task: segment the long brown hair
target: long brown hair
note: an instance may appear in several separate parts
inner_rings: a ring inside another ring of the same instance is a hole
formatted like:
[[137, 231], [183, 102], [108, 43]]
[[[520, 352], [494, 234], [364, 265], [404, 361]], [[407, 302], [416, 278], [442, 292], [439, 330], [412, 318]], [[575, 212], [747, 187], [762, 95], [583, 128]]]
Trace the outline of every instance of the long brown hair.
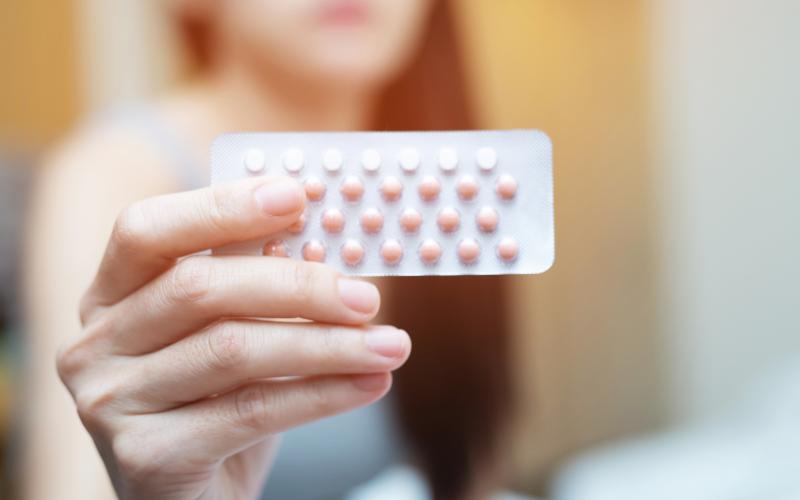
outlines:
[[[448, 278], [397, 278], [390, 281], [394, 300], [384, 307], [386, 321], [408, 330], [415, 344], [408, 364], [396, 373], [394, 394], [400, 425], [410, 444], [414, 460], [426, 475], [435, 499], [456, 499], [464, 496], [484, 467], [493, 464], [511, 400], [505, 287], [502, 279], [478, 277]], [[475, 127], [450, 1], [438, 0], [434, 8], [418, 53], [409, 67], [386, 91], [381, 100], [375, 125], [377, 130], [467, 130]], [[207, 27], [185, 18], [180, 26], [198, 65], [207, 64], [209, 55]]]

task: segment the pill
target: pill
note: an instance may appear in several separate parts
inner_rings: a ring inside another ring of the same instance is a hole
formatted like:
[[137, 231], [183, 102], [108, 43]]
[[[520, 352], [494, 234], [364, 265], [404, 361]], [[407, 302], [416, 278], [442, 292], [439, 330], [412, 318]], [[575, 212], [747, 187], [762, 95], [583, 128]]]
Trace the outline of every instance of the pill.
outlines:
[[384, 217], [378, 209], [374, 208], [368, 208], [363, 213], [360, 220], [363, 231], [370, 234], [378, 233], [383, 228]]
[[331, 148], [324, 151], [322, 161], [323, 168], [329, 172], [332, 173], [338, 172], [341, 168], [343, 163], [343, 156], [340, 150], [333, 148]]
[[499, 197], [505, 200], [512, 200], [516, 195], [518, 187], [517, 181], [511, 175], [504, 174], [499, 177], [496, 184], [496, 191]]
[[285, 242], [281, 240], [271, 240], [266, 243], [263, 248], [262, 254], [266, 256], [283, 257], [288, 257], [289, 253], [288, 248]]
[[333, 208], [324, 211], [321, 220], [321, 224], [325, 232], [335, 234], [343, 231], [345, 224], [345, 219], [343, 214], [340, 210]]
[[497, 210], [489, 206], [483, 206], [478, 212], [476, 216], [476, 222], [479, 229], [485, 233], [490, 233], [495, 231], [498, 225], [499, 217]]
[[459, 159], [458, 154], [456, 150], [452, 148], [447, 147], [440, 149], [438, 157], [439, 165], [441, 169], [445, 172], [451, 172], [455, 170], [458, 164]]
[[315, 177], [309, 177], [304, 184], [305, 189], [308, 200], [316, 202], [320, 201], [324, 198], [326, 191], [326, 185], [319, 178]]
[[244, 164], [246, 169], [252, 173], [258, 173], [264, 170], [266, 163], [266, 159], [264, 154], [261, 150], [253, 148], [247, 151], [244, 157]]
[[421, 225], [422, 223], [422, 217], [420, 213], [413, 208], [405, 208], [400, 217], [400, 224], [403, 229], [406, 233], [416, 233]]
[[340, 251], [342, 259], [347, 265], [352, 267], [361, 263], [364, 255], [364, 248], [359, 241], [352, 239], [348, 239], [342, 246]]
[[416, 149], [412, 148], [406, 148], [401, 151], [399, 158], [399, 163], [403, 171], [409, 174], [415, 172], [418, 168], [420, 164], [420, 157], [419, 153]]
[[441, 231], [448, 233], [454, 232], [459, 228], [460, 222], [460, 216], [458, 211], [452, 207], [446, 207], [441, 209], [437, 217], [437, 223]]
[[294, 223], [287, 228], [287, 231], [292, 234], [299, 234], [303, 232], [306, 226], [307, 216], [304, 212]]
[[441, 188], [440, 184], [437, 179], [432, 176], [425, 176], [422, 180], [419, 185], [419, 192], [420, 196], [423, 200], [428, 202], [433, 201], [437, 199], [440, 192]]
[[441, 255], [441, 247], [434, 239], [426, 239], [419, 245], [419, 255], [421, 260], [426, 264], [431, 265], [437, 263]]
[[477, 195], [479, 190], [479, 186], [475, 178], [469, 175], [466, 175], [460, 178], [457, 185], [457, 192], [460, 199], [464, 201], [472, 201]]
[[479, 149], [476, 153], [476, 162], [479, 168], [483, 171], [488, 172], [494, 169], [497, 163], [497, 153], [493, 148], [489, 147], [484, 147]]
[[465, 264], [471, 264], [477, 261], [480, 254], [480, 247], [477, 241], [471, 238], [466, 238], [459, 243], [457, 252], [460, 261]]
[[349, 176], [342, 182], [340, 190], [344, 199], [350, 202], [356, 202], [360, 200], [364, 192], [364, 185], [358, 177], [353, 176]]
[[403, 248], [399, 241], [392, 239], [388, 239], [381, 245], [380, 252], [381, 257], [387, 265], [395, 265], [400, 262], [403, 256]]
[[377, 171], [380, 167], [381, 163], [381, 155], [377, 150], [373, 149], [367, 149], [363, 151], [361, 158], [362, 165], [365, 170], [369, 172], [373, 172]]
[[293, 148], [284, 152], [282, 160], [284, 168], [291, 173], [297, 173], [304, 167], [305, 161], [304, 153], [299, 149]]
[[316, 240], [311, 240], [303, 245], [302, 252], [303, 257], [305, 261], [322, 262], [325, 260], [326, 254], [325, 247], [320, 241]]
[[401, 197], [403, 189], [403, 185], [400, 180], [393, 176], [389, 176], [384, 179], [381, 184], [380, 189], [382, 196], [385, 200], [390, 202], [397, 201]]
[[512, 238], [508, 237], [501, 239], [497, 246], [497, 254], [500, 259], [506, 262], [513, 262], [517, 258], [519, 251], [519, 247], [517, 242]]

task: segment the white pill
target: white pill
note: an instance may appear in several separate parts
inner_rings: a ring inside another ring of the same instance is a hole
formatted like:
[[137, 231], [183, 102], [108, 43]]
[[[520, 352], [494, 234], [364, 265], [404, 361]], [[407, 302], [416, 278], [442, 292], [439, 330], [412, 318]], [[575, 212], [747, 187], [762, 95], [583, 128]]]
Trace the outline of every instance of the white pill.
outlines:
[[416, 149], [412, 148], [407, 148], [400, 151], [399, 162], [401, 167], [404, 171], [408, 173], [412, 173], [417, 170], [420, 164], [420, 157], [419, 153]]
[[489, 147], [485, 147], [478, 150], [476, 154], [476, 162], [480, 169], [487, 172], [492, 170], [496, 166], [497, 162], [497, 153], [493, 148]]
[[244, 164], [247, 170], [253, 173], [258, 173], [264, 170], [266, 162], [265, 154], [260, 150], [254, 148], [247, 151], [244, 157]]
[[329, 173], [338, 172], [341, 168], [343, 164], [343, 156], [340, 150], [333, 148], [324, 151], [322, 161], [323, 166]]
[[377, 150], [373, 149], [367, 149], [363, 151], [361, 158], [362, 165], [365, 170], [369, 172], [375, 172], [380, 168], [382, 159], [380, 154]]
[[451, 172], [455, 170], [458, 164], [459, 160], [457, 150], [448, 147], [440, 149], [438, 158], [440, 167], [443, 171], [447, 172]]
[[284, 152], [283, 157], [283, 166], [288, 172], [295, 173], [299, 172], [304, 167], [305, 159], [303, 151], [293, 148]]

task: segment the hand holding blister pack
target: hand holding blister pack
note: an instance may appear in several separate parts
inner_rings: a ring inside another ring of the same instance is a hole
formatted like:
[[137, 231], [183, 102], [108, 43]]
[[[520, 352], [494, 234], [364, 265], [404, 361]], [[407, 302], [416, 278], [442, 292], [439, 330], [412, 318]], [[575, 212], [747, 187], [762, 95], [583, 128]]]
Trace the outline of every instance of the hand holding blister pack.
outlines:
[[308, 206], [299, 221], [284, 232], [265, 238], [215, 249], [216, 254], [259, 254], [322, 262], [354, 276], [489, 275], [542, 273], [551, 267], [554, 260], [552, 149], [550, 139], [539, 131], [513, 130], [503, 131], [303, 133], [252, 133], [226, 134], [216, 139], [212, 151], [212, 185], [251, 176], [266, 175], [289, 175], [305, 185]]

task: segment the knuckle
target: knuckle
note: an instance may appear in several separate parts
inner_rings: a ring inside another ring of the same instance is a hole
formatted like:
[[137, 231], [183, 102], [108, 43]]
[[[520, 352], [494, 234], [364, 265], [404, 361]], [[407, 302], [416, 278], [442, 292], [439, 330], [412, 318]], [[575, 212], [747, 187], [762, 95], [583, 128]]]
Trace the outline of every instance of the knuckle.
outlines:
[[211, 229], [222, 234], [229, 234], [232, 230], [231, 223], [237, 219], [232, 216], [236, 210], [234, 201], [230, 195], [222, 190], [212, 189], [207, 189], [202, 191], [203, 194], [200, 200], [200, 210], [201, 216], [205, 218]]
[[86, 365], [87, 358], [84, 354], [83, 346], [81, 342], [71, 341], [61, 345], [56, 355], [56, 366], [58, 374], [62, 381], [68, 386], [70, 381]]
[[95, 384], [85, 387], [75, 395], [75, 401], [78, 414], [84, 424], [90, 429], [98, 426], [105, 418], [109, 411], [114, 405], [117, 399], [118, 391], [114, 389], [113, 385], [105, 383], [95, 383]]
[[248, 361], [249, 356], [246, 333], [242, 324], [235, 321], [223, 321], [207, 331], [205, 338], [205, 347], [209, 365], [215, 370], [220, 371], [229, 370], [241, 367]]
[[175, 302], [181, 304], [185, 304], [198, 302], [207, 297], [211, 293], [212, 267], [208, 259], [200, 257], [189, 257], [178, 262], [173, 268], [167, 281], [168, 285], [167, 295]]
[[287, 261], [289, 265], [288, 274], [289, 288], [294, 298], [302, 303], [310, 301], [314, 294], [319, 275], [316, 267], [307, 263]]
[[116, 467], [121, 476], [127, 480], [136, 482], [150, 477], [159, 470], [161, 462], [158, 452], [153, 449], [153, 443], [148, 442], [146, 438], [138, 433], [129, 431], [116, 434], [111, 441], [111, 449]]
[[254, 384], [241, 389], [234, 395], [234, 417], [237, 423], [255, 429], [262, 429], [267, 425], [271, 412], [271, 398], [265, 387], [259, 384]]
[[333, 412], [333, 403], [326, 388], [321, 382], [318, 381], [308, 384], [304, 395], [311, 414], [319, 416], [322, 415], [327, 415]]
[[339, 363], [348, 356], [348, 350], [345, 345], [345, 337], [339, 329], [332, 327], [321, 327], [314, 337], [318, 339], [316, 343], [316, 352], [319, 362], [327, 365]]

